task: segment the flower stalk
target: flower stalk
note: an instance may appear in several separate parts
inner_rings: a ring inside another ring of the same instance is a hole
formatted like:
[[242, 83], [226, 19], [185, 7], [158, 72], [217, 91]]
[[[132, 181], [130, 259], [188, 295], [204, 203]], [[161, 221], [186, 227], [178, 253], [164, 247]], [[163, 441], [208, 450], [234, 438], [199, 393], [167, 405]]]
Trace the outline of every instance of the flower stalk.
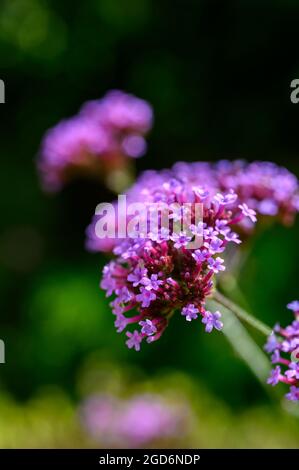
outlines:
[[272, 333], [272, 329], [259, 320], [254, 317], [230, 300], [228, 299], [222, 294], [219, 291], [215, 290], [213, 294], [213, 299], [215, 299], [218, 303], [222, 305], [229, 310], [241, 320], [253, 327], [257, 330], [264, 335], [268, 336]]

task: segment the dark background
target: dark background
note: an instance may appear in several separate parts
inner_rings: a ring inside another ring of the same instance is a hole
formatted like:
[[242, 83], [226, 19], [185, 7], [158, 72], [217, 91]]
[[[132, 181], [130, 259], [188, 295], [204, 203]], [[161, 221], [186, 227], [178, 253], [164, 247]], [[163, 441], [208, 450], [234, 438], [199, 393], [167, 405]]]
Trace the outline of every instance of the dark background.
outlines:
[[[122, 337], [115, 333], [108, 303], [98, 287], [104, 257], [87, 253], [84, 249], [84, 231], [98, 202], [113, 198], [106, 190], [87, 180], [72, 182], [59, 195], [48, 196], [41, 191], [35, 165], [37, 151], [44, 132], [63, 118], [75, 114], [84, 101], [101, 97], [108, 89], [119, 88], [148, 100], [154, 108], [155, 122], [149, 141], [149, 153], [137, 162], [138, 170], [167, 167], [179, 160], [187, 161], [226, 158], [242, 158], [274, 161], [299, 174], [299, 145], [298, 138], [299, 106], [290, 102], [290, 82], [299, 75], [298, 37], [299, 3], [294, 0], [185, 1], [165, 0], [89, 0], [83, 1], [2, 0], [0, 6], [0, 74], [6, 85], [6, 103], [0, 106], [1, 186], [0, 254], [1, 336], [6, 344], [6, 364], [0, 366], [0, 385], [3, 391], [24, 403], [42, 387], [55, 384], [77, 402], [76, 384], [79, 366], [97, 349], [101, 357], [140, 367], [145, 375], [151, 376], [174, 370], [184, 371], [194, 380], [203, 382], [208, 391], [224, 401], [233, 414], [264, 404], [275, 407], [273, 400], [221, 335], [206, 335], [195, 325], [184, 325], [181, 318], [175, 318], [161, 340], [147, 347], [139, 354], [127, 350]], [[291, 320], [284, 305], [298, 296], [298, 243], [299, 227], [297, 222], [293, 228], [272, 227], [257, 237], [247, 263], [238, 280], [252, 312], [271, 326], [278, 320], [287, 323]], [[257, 337], [259, 344], [263, 345], [263, 338]]]

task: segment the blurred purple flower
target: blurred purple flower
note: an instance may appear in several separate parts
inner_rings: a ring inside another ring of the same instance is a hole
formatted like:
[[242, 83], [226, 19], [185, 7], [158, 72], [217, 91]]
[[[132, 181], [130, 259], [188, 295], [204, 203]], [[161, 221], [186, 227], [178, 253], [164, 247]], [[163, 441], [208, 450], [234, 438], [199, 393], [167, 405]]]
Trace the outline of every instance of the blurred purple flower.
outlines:
[[136, 329], [133, 333], [129, 332], [130, 331], [126, 332], [126, 336], [129, 338], [126, 342], [127, 347], [130, 349], [134, 348], [136, 351], [140, 351], [140, 344], [142, 340], [142, 336]]
[[38, 166], [43, 187], [48, 191], [58, 191], [74, 176], [78, 174], [87, 174], [97, 178], [101, 176], [109, 181], [108, 175], [117, 170], [124, 171], [128, 165], [127, 161], [128, 157], [136, 158], [142, 156], [146, 150], [146, 143], [144, 137], [152, 126], [152, 109], [148, 103], [138, 98], [120, 91], [107, 92], [104, 98], [86, 103], [82, 107], [79, 113], [74, 117], [62, 121], [47, 132], [43, 140], [39, 154]]
[[295, 386], [291, 386], [290, 389], [290, 391], [287, 395], [286, 393], [286, 398], [291, 401], [299, 401], [299, 388]]
[[109, 395], [92, 396], [85, 400], [80, 409], [80, 416], [87, 433], [103, 447], [129, 448], [144, 447], [149, 446], [155, 442], [160, 442], [164, 439], [174, 439], [178, 442], [187, 435], [191, 412], [187, 402], [171, 404], [158, 394], [140, 394], [127, 399], [122, 399]]
[[[289, 400], [299, 401], [298, 387], [299, 385], [299, 321], [297, 320], [298, 316], [298, 301], [293, 301], [286, 306], [293, 311], [296, 319], [288, 326], [284, 328], [277, 324], [275, 327], [275, 332], [270, 335], [264, 349], [269, 353], [272, 353], [271, 360], [273, 364], [281, 364], [272, 370], [271, 375], [267, 382], [268, 384], [275, 385], [279, 382], [282, 382], [290, 386], [290, 392], [286, 396]], [[284, 371], [281, 370], [283, 366]]]
[[276, 366], [271, 372], [270, 376], [267, 380], [267, 383], [270, 385], [274, 386], [278, 384], [280, 379], [281, 371], [281, 370], [280, 366]]
[[288, 304], [287, 303], [287, 308], [291, 310], [296, 313], [299, 312], [299, 301], [297, 300], [296, 300], [292, 302]]

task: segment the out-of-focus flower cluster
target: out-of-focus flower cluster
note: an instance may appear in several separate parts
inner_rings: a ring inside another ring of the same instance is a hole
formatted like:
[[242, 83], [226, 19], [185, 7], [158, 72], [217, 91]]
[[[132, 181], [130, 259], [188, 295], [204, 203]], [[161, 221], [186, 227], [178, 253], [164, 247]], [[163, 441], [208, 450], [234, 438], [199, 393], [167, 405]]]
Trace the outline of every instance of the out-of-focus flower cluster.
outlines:
[[140, 394], [127, 399], [123, 399], [117, 398], [111, 395], [96, 395], [88, 398], [82, 406], [80, 412], [82, 421], [89, 435], [103, 446], [122, 447], [134, 448], [142, 446], [149, 446], [162, 440], [177, 439], [186, 433], [190, 411], [186, 404], [182, 404], [178, 403], [174, 404], [170, 403], [157, 394]]
[[116, 175], [120, 175], [127, 168], [129, 159], [142, 156], [146, 150], [146, 142], [144, 137], [151, 128], [153, 115], [151, 106], [145, 101], [120, 91], [109, 91], [102, 99], [88, 102], [83, 105], [78, 114], [71, 118], [62, 121], [47, 132], [41, 145], [38, 166], [43, 186], [47, 191], [58, 191], [73, 175], [85, 173], [103, 180], [112, 189], [117, 189]]
[[[186, 179], [176, 178], [166, 178], [165, 173], [147, 172], [128, 193], [128, 200], [133, 201], [140, 200], [148, 204], [157, 203], [166, 204], [169, 208], [173, 203], [182, 207], [189, 202], [190, 210], [187, 229], [178, 233], [161, 226], [158, 234], [147, 233], [144, 238], [127, 238], [123, 240], [115, 240], [114, 253], [117, 257], [105, 266], [101, 286], [107, 293], [107, 297], [115, 293], [115, 298], [110, 305], [116, 318], [115, 325], [118, 332], [122, 332], [129, 324], [137, 323], [140, 329], [126, 332], [128, 347], [139, 351], [141, 342], [145, 340], [150, 343], [160, 338], [173, 314], [178, 309], [188, 322], [200, 318], [207, 332], [222, 329], [220, 312], [210, 312], [205, 309], [205, 300], [212, 292], [214, 275], [225, 270], [224, 261], [221, 256], [229, 243], [241, 243], [237, 233], [233, 231], [233, 227], [238, 225], [244, 218], [249, 218], [253, 224], [256, 220], [255, 212], [245, 204], [240, 204], [234, 190], [224, 193], [209, 191], [201, 185], [191, 184]], [[197, 225], [193, 223], [195, 205], [200, 203], [202, 210], [202, 219]], [[198, 236], [202, 236], [203, 243], [197, 248], [191, 248], [189, 244]], [[130, 317], [124, 315], [133, 309], [138, 313]], [[183, 210], [182, 219], [186, 215]]]
[[[95, 418], [91, 417], [92, 426], [89, 428], [85, 405], [79, 404], [79, 411], [72, 397], [58, 387], [40, 391], [25, 402], [21, 403], [4, 391], [0, 392], [0, 449], [33, 448], [129, 448], [182, 449], [195, 448], [282, 448], [297, 448], [299, 427], [298, 417], [277, 408], [275, 410], [267, 404], [253, 406], [248, 410], [233, 412], [218, 393], [216, 397], [196, 380], [181, 373], [153, 374], [145, 382], [135, 381], [136, 376], [140, 376], [140, 369], [118, 368], [116, 363], [110, 363], [103, 380], [101, 364], [97, 362], [92, 365], [96, 368], [92, 374], [93, 381], [88, 383], [92, 389], [83, 391], [85, 397], [122, 397], [123, 409], [134, 400], [138, 402], [142, 397], [153, 397], [153, 401], [168, 409], [173, 417], [170, 421], [175, 427], [165, 434], [156, 434], [151, 442], [135, 438], [134, 429], [130, 429], [128, 434], [122, 433], [120, 442], [117, 423], [121, 420], [114, 421], [115, 439], [110, 426], [108, 435], [101, 432], [101, 425], [97, 419], [100, 413], [95, 412]], [[142, 430], [147, 426], [142, 416], [138, 413], [138, 429]], [[82, 391], [82, 378], [79, 373], [79, 386]], [[153, 436], [153, 432], [147, 432], [146, 436]], [[156, 425], [151, 424], [151, 429], [157, 429]], [[94, 387], [97, 377], [100, 382]], [[129, 438], [133, 434], [134, 442]], [[84, 403], [88, 406], [89, 398]], [[91, 405], [90, 410], [97, 408]], [[115, 383], [115, 389], [110, 383]], [[94, 422], [97, 428], [94, 432]], [[154, 421], [150, 415], [150, 422]]]
[[269, 337], [264, 349], [272, 355], [271, 360], [275, 365], [268, 380], [268, 384], [274, 386], [281, 382], [288, 384], [290, 388], [289, 392], [286, 396], [287, 399], [294, 401], [299, 401], [299, 301], [293, 301], [286, 306], [294, 312], [295, 319], [290, 325], [283, 329], [278, 323], [274, 328], [274, 332]]

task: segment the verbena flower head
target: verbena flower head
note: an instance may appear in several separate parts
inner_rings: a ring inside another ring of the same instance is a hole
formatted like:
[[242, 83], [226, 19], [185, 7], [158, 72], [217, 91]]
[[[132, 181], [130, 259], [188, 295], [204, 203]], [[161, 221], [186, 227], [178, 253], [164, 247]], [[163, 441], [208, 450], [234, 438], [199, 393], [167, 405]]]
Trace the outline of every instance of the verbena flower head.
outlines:
[[294, 312], [295, 320], [290, 325], [285, 328], [280, 327], [280, 325], [276, 325], [265, 346], [265, 350], [270, 354], [272, 362], [275, 366], [268, 380], [268, 384], [274, 386], [281, 382], [288, 384], [290, 386], [290, 390], [286, 397], [288, 399], [294, 401], [299, 401], [299, 301], [292, 301], [287, 307]]
[[102, 99], [89, 102], [83, 105], [78, 114], [72, 118], [64, 120], [48, 131], [45, 136], [41, 146], [38, 166], [44, 188], [49, 191], [57, 191], [75, 174], [87, 173], [96, 177], [108, 175], [114, 171], [121, 171], [127, 166], [128, 158], [136, 158], [142, 156], [146, 150], [146, 142], [144, 137], [152, 126], [152, 110], [149, 104], [145, 101], [120, 91], [111, 91]]
[[[173, 168], [174, 173], [195, 184], [202, 184], [209, 188], [218, 188], [221, 192], [226, 192], [232, 189], [237, 194], [242, 205], [245, 211], [248, 206], [262, 216], [268, 216], [275, 217], [284, 224], [291, 224], [294, 218], [299, 209], [299, 189], [298, 180], [295, 175], [290, 172], [285, 168], [277, 165], [271, 162], [264, 162], [260, 161], [249, 163], [242, 160], [230, 161], [224, 160], [216, 163], [197, 162], [189, 164], [181, 163], [177, 163]], [[245, 221], [242, 228], [249, 230], [255, 221], [250, 218]]]
[[[105, 266], [101, 283], [101, 287], [107, 291], [107, 296], [114, 295], [114, 299], [111, 303], [112, 310], [116, 317], [115, 325], [118, 332], [126, 330], [126, 346], [139, 351], [143, 341], [150, 343], [159, 339], [166, 328], [172, 315], [177, 311], [188, 321], [201, 321], [209, 334], [213, 329], [220, 330], [222, 326], [220, 313], [206, 311], [205, 306], [206, 299], [212, 292], [214, 276], [226, 269], [222, 256], [228, 244], [241, 242], [237, 236], [232, 236], [234, 227], [247, 217], [252, 219], [254, 212], [249, 207], [245, 213], [240, 206], [237, 195], [233, 192], [222, 193], [211, 191], [178, 178], [167, 178], [167, 172], [157, 173], [146, 172], [128, 193], [129, 200], [151, 203], [181, 204], [190, 203], [191, 219], [193, 221], [193, 204], [200, 203], [202, 208], [202, 220], [196, 227], [192, 221], [184, 233], [166, 235], [160, 233], [153, 236], [150, 232], [143, 238], [128, 238], [124, 240], [115, 240], [114, 252], [117, 257]], [[203, 244], [198, 248], [190, 248], [189, 241], [202, 230]]]
[[[135, 201], [141, 201], [148, 198], [152, 184], [164, 188], [172, 185], [174, 181], [179, 181], [183, 184], [192, 188], [197, 197], [202, 201], [213, 195], [220, 202], [224, 203], [238, 197], [239, 208], [245, 217], [236, 222], [236, 229], [243, 234], [251, 234], [255, 225], [257, 213], [259, 221], [267, 216], [284, 224], [291, 224], [299, 209], [299, 185], [296, 176], [284, 168], [270, 162], [258, 162], [248, 163], [244, 161], [220, 161], [215, 163], [203, 162], [196, 162], [190, 163], [178, 162], [170, 170], [156, 171], [146, 171], [128, 193], [128, 197]], [[100, 239], [96, 237], [94, 228], [98, 219], [96, 216], [87, 230], [87, 249], [91, 251], [111, 251], [115, 245], [115, 241], [111, 239]], [[236, 232], [231, 231], [227, 225], [227, 221], [220, 218], [217, 222], [219, 231], [227, 240], [237, 243], [241, 243]], [[221, 196], [225, 194], [225, 199], [221, 202]], [[218, 244], [217, 240], [211, 243]]]
[[90, 397], [83, 405], [81, 409], [81, 414], [84, 426], [89, 434], [97, 441], [104, 446], [116, 446], [135, 447], [144, 446], [162, 439], [179, 438], [184, 432], [188, 420], [189, 408], [185, 405], [179, 404], [173, 405], [168, 403], [160, 396], [156, 394], [140, 394], [126, 400], [117, 398], [110, 395], [101, 395]]

